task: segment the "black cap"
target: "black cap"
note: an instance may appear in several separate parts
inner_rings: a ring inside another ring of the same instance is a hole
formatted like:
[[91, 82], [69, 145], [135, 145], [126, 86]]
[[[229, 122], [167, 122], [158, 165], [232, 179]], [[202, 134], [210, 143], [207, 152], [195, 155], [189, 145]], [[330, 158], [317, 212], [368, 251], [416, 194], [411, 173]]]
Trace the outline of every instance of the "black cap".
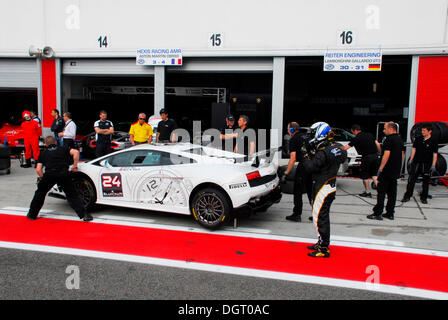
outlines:
[[162, 114], [168, 114], [167, 110], [164, 108], [162, 108], [159, 113]]
[[236, 119], [233, 117], [234, 116], [230, 114], [225, 117], [230, 121], [234, 121]]

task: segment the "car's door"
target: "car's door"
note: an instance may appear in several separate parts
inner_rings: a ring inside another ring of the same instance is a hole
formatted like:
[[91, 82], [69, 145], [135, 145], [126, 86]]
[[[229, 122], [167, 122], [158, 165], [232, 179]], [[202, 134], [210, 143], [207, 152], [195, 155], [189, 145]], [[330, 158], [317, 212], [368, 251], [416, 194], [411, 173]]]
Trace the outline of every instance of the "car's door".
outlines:
[[185, 168], [194, 160], [173, 155], [167, 152], [159, 151], [148, 151], [143, 160], [141, 165], [147, 167], [141, 175], [136, 171], [131, 173], [134, 184], [133, 193], [134, 199], [137, 203], [144, 204], [146, 208], [154, 210], [169, 211], [177, 212], [181, 213], [188, 212], [188, 190], [191, 189], [191, 182], [185, 178]]
[[101, 202], [105, 203], [112, 202], [125, 202], [130, 203], [135, 202], [135, 186], [140, 177], [147, 177], [151, 176], [155, 177], [162, 176], [160, 162], [157, 154], [152, 151], [144, 150], [131, 150], [114, 154], [110, 156], [103, 161], [103, 166], [99, 176], [99, 183], [101, 190], [98, 195]]

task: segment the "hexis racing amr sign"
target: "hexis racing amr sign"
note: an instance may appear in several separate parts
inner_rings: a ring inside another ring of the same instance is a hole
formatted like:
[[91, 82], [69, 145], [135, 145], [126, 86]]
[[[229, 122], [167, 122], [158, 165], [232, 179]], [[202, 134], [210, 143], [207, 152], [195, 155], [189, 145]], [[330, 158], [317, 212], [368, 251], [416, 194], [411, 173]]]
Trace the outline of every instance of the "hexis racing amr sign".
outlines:
[[119, 173], [109, 173], [105, 174], [101, 174], [101, 183], [103, 195], [103, 197], [123, 197], [122, 181], [121, 174]]

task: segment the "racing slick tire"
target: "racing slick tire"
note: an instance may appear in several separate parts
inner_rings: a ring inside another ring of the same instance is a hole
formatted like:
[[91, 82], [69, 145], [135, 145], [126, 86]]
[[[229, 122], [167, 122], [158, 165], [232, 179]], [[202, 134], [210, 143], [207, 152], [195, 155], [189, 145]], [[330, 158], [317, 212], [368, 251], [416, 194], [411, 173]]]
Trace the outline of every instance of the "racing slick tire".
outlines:
[[212, 188], [207, 188], [198, 191], [194, 196], [191, 202], [191, 210], [195, 219], [197, 220], [199, 224], [209, 229], [216, 229], [221, 226], [229, 215], [231, 211], [231, 207], [227, 198], [222, 192], [216, 189]]
[[91, 181], [87, 178], [82, 176], [76, 175], [72, 178], [74, 186], [82, 200], [85, 208], [88, 212], [92, 211], [95, 205], [97, 198], [95, 187]]

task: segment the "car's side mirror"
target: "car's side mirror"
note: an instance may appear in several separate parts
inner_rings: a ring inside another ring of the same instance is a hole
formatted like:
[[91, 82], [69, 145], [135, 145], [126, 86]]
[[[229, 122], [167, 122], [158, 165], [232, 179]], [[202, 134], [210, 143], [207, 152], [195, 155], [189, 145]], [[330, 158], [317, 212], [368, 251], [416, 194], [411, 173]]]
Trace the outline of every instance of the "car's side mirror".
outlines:
[[100, 166], [110, 169], [112, 168], [112, 167], [108, 161], [109, 160], [103, 160], [100, 162]]

